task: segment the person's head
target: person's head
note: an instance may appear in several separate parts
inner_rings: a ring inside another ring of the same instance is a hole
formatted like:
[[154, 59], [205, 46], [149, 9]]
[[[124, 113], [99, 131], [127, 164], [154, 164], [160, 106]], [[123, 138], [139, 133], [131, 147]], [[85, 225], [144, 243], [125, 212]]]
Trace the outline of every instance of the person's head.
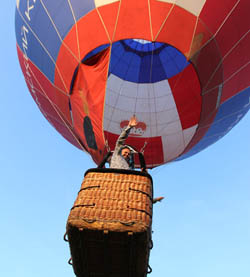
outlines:
[[126, 146], [122, 149], [121, 154], [124, 158], [124, 159], [128, 161], [130, 157], [131, 151], [128, 147], [127, 147]]

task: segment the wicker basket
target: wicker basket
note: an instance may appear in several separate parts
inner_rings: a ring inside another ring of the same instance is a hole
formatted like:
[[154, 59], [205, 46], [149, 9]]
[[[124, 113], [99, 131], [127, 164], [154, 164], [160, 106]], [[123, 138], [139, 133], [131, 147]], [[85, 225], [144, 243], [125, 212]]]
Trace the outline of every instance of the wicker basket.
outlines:
[[142, 173], [136, 171], [132, 171], [134, 174], [122, 171], [114, 172], [114, 169], [110, 172], [106, 169], [105, 171], [101, 170], [98, 171], [90, 170], [86, 173], [80, 191], [72, 209], [68, 219], [68, 225], [76, 227], [80, 229], [105, 230], [121, 232], [125, 231], [140, 232], [146, 231], [151, 226], [152, 216], [152, 185], [151, 178]]
[[149, 254], [149, 249], [152, 245], [151, 240], [152, 210], [152, 198], [153, 190], [151, 177], [146, 173], [135, 171], [108, 169], [91, 169], [86, 172], [80, 191], [68, 218], [67, 227], [67, 231], [75, 274], [79, 277], [94, 276], [101, 276], [144, 277], [147, 273]]

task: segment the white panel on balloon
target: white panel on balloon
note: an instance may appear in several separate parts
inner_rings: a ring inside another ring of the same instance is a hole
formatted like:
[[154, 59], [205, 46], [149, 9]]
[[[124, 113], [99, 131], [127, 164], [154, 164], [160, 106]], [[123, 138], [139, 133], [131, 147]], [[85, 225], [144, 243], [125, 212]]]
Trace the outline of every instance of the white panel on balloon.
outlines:
[[135, 110], [135, 100], [134, 98], [130, 98], [123, 95], [119, 95], [118, 102], [117, 100], [116, 108], [121, 110], [123, 111], [132, 112], [132, 114]]
[[136, 99], [136, 110], [135, 108], [136, 113], [151, 112], [151, 111], [153, 107], [150, 106], [150, 104], [149, 99], [143, 98], [138, 98], [140, 99]]
[[170, 135], [175, 134], [181, 132], [182, 132], [182, 127], [180, 123], [180, 121], [174, 121], [176, 122], [171, 122], [166, 124], [160, 125], [158, 125], [159, 133], [159, 135]]
[[109, 89], [106, 89], [105, 103], [109, 105], [110, 106], [115, 107], [118, 100], [118, 94], [115, 92]]
[[152, 84], [138, 84], [137, 87], [138, 92], [137, 93], [137, 98], [154, 98], [155, 96], [153, 86]]
[[114, 91], [119, 94], [121, 89], [123, 85], [123, 83], [124, 81], [118, 77], [114, 76], [116, 75], [111, 74], [108, 79], [107, 84], [107, 88], [112, 89], [110, 90]]
[[155, 96], [159, 97], [167, 95], [172, 94], [172, 91], [167, 80], [162, 80], [164, 81], [157, 82], [153, 84], [153, 88], [155, 95]]
[[182, 153], [185, 147], [184, 144], [183, 138], [183, 134], [182, 132], [178, 132], [178, 133], [170, 135], [164, 136], [162, 136], [163, 149], [164, 155], [164, 162], [169, 161], [173, 159]]
[[122, 89], [121, 90], [121, 94], [131, 98], [136, 98], [137, 96], [138, 89], [137, 88], [138, 85], [134, 83], [127, 81], [123, 81]]
[[178, 113], [176, 109], [177, 108], [174, 108], [172, 109], [160, 112], [157, 112], [157, 124], [163, 124], [172, 122], [176, 121], [180, 121]]
[[167, 110], [176, 109], [176, 105], [173, 97], [172, 94], [170, 94], [168, 95], [156, 98], [155, 100], [156, 104], [156, 110], [160, 112], [161, 111]]
[[198, 126], [198, 124], [196, 125], [191, 127], [187, 129], [184, 129], [183, 132], [184, 138], [185, 148], [188, 145], [195, 133]]

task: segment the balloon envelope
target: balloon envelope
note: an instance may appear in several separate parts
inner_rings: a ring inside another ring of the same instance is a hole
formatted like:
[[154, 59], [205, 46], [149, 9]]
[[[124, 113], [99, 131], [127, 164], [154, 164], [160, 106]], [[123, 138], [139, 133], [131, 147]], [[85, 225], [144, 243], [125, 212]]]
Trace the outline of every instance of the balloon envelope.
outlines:
[[183, 0], [136, 0], [80, 0], [36, 1], [18, 0], [16, 10], [16, 33], [18, 57], [28, 87], [40, 110], [51, 124], [70, 142], [77, 147], [88, 152], [96, 163], [100, 162], [109, 146], [112, 150], [121, 131], [127, 124], [129, 119], [134, 113], [140, 122], [131, 132], [127, 142], [140, 150], [146, 143], [145, 156], [148, 167], [154, 167], [175, 160], [181, 160], [199, 152], [225, 135], [245, 114], [249, 110], [250, 86], [250, 19], [249, 14], [250, 4], [248, 0], [230, 0], [226, 1], [206, 0], [187, 1]]

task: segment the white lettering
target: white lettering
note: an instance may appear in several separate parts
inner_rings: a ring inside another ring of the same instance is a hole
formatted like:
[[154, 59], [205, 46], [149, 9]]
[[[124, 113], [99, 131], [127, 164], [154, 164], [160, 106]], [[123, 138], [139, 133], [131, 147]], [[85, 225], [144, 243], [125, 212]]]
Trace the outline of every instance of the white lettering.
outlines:
[[25, 14], [28, 20], [30, 21], [31, 20], [30, 15], [30, 11], [34, 8], [34, 4], [36, 3], [36, 0], [34, 0], [31, 2], [35, 3], [30, 5], [30, 0], [27, 0], [27, 11], [26, 9]]
[[[25, 69], [24, 70], [25, 79], [28, 87], [32, 95], [34, 96], [35, 100], [41, 110], [41, 106], [38, 100], [38, 97], [37, 97], [35, 88], [32, 76], [32, 72], [30, 66], [28, 55], [28, 38], [29, 30], [24, 24], [21, 29], [22, 41], [23, 58], [24, 58], [23, 64]], [[27, 9], [25, 12], [25, 14], [28, 20], [31, 21], [30, 12], [30, 11], [34, 9], [36, 1], [37, 0], [27, 0]], [[18, 7], [19, 5], [19, 1], [17, 1]]]
[[28, 44], [27, 35], [29, 32], [29, 31], [26, 26], [23, 25], [21, 29], [22, 38], [23, 42], [27, 45]]

